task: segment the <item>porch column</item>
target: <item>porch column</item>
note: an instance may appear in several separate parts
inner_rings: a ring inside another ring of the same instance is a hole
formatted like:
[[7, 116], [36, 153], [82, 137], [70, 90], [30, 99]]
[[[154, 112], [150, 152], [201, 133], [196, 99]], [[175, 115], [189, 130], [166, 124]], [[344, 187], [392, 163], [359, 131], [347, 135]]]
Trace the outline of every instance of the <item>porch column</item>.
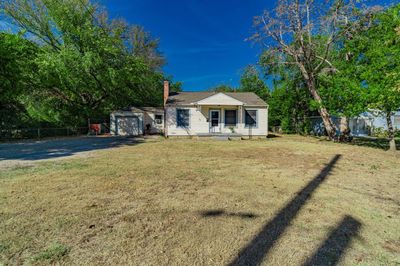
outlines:
[[224, 107], [221, 107], [221, 115], [220, 113], [221, 117], [221, 131], [223, 131], [225, 126], [225, 114], [224, 109], [225, 111]]
[[238, 121], [239, 127], [242, 127], [243, 121], [243, 111], [242, 106], [238, 106]]

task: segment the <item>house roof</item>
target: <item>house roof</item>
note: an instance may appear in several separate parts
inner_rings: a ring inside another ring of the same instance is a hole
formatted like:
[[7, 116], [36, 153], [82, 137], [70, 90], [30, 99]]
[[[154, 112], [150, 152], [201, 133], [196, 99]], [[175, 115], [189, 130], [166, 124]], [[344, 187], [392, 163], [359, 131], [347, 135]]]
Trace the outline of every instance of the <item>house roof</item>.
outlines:
[[[177, 93], [171, 93], [168, 98], [166, 104], [170, 106], [188, 105], [192, 105], [199, 101], [200, 101], [214, 95], [221, 93], [221, 92], [179, 92]], [[222, 92], [224, 94], [233, 98], [239, 101], [243, 102], [244, 106], [267, 106], [267, 104], [259, 97], [254, 93], [252, 92]]]

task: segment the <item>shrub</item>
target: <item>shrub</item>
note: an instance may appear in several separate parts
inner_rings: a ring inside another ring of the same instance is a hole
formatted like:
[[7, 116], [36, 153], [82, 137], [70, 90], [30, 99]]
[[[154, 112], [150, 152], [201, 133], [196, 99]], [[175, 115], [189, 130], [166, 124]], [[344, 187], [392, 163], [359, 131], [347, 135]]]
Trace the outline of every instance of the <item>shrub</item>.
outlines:
[[[380, 138], [388, 138], [389, 135], [387, 130], [383, 128], [379, 127], [380, 128], [374, 128], [372, 136]], [[396, 138], [400, 137], [400, 130], [395, 128], [394, 135]]]

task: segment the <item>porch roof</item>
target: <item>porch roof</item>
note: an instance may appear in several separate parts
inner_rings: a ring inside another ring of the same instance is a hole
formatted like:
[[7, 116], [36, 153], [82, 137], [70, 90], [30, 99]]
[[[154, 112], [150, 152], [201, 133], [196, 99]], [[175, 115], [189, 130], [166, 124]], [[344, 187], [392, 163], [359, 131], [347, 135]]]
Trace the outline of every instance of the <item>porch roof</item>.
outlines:
[[224, 106], [241, 106], [245, 103], [234, 98], [223, 93], [217, 93], [199, 101], [193, 103], [193, 104], [198, 105], [215, 106], [213, 105]]

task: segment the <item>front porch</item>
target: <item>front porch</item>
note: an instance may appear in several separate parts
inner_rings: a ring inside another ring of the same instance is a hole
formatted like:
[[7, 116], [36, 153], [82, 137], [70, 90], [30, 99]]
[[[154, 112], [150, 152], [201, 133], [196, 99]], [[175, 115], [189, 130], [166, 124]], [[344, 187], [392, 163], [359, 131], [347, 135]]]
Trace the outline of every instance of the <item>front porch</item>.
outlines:
[[[238, 137], [252, 135], [253, 133], [253, 129], [257, 127], [257, 120], [256, 115], [253, 117], [250, 116], [249, 111], [244, 109], [242, 105], [198, 105], [197, 110], [202, 114], [205, 119], [208, 131], [199, 133], [195, 135], [204, 136], [217, 136]], [[250, 111], [251, 112], [257, 113], [255, 111]]]
[[259, 139], [264, 139], [268, 137], [265, 135], [253, 135], [255, 136], [245, 134], [231, 133], [198, 133], [194, 135], [188, 135], [182, 136], [184, 135], [176, 136], [167, 136], [172, 139], [176, 138], [180, 138], [199, 139], [206, 139], [223, 140], [227, 140], [225, 141], [232, 140], [238, 140]]

